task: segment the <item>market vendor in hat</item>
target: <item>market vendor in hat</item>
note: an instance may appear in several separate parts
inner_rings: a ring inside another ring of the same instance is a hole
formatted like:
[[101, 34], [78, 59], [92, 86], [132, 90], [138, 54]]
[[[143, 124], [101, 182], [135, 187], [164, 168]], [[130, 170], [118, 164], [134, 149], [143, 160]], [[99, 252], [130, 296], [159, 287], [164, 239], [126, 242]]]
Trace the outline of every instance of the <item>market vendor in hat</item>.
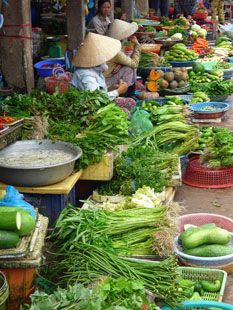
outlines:
[[[91, 19], [87, 26], [88, 31], [96, 33], [103, 35], [105, 35], [108, 28], [111, 22], [108, 16], [110, 15], [111, 9], [111, 4], [110, 0], [99, 0], [98, 3], [98, 8], [97, 15]], [[124, 13], [121, 18], [123, 20], [127, 19], [126, 18], [126, 16]]]
[[[70, 86], [76, 87], [79, 90], [83, 90], [88, 89], [92, 91], [97, 89], [107, 92], [110, 100], [114, 100], [120, 95], [126, 92], [128, 88], [127, 84], [121, 80], [119, 82], [117, 85], [113, 85], [109, 89], [107, 88], [103, 74], [104, 71], [108, 70], [107, 61], [111, 59], [120, 51], [121, 47], [120, 41], [104, 36], [93, 33], [88, 33], [86, 37], [80, 46], [75, 55], [72, 61], [72, 64], [77, 67], [70, 82]], [[116, 105], [118, 100], [115, 100]]]
[[[106, 79], [106, 83], [108, 87], [110, 87], [115, 84], [118, 84], [121, 79], [129, 85], [129, 89], [128, 94], [131, 97], [134, 93], [134, 85], [137, 77], [136, 72], [139, 64], [141, 53], [141, 47], [137, 39], [134, 35], [138, 29], [138, 25], [134, 23], [129, 23], [121, 20], [115, 19], [111, 25], [106, 33], [106, 35], [112, 38], [117, 39], [121, 41], [126, 39], [134, 45], [131, 57], [126, 55], [123, 49], [123, 47], [116, 56], [107, 62], [108, 70], [103, 73]], [[131, 93], [129, 92], [131, 89]]]

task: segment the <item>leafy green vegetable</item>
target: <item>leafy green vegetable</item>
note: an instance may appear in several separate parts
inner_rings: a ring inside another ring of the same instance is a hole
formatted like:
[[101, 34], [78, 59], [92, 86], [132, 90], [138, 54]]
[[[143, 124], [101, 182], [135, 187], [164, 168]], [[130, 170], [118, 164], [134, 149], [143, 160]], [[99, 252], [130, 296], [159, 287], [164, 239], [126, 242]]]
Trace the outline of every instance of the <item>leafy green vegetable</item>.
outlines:
[[217, 132], [213, 134], [213, 135], [212, 139], [207, 140], [206, 146], [202, 155], [200, 159], [201, 162], [206, 164], [210, 167], [222, 167], [233, 166], [233, 134], [226, 128], [218, 128]]
[[220, 80], [216, 81], [213, 81], [209, 83], [194, 83], [190, 85], [190, 90], [192, 93], [199, 92], [204, 92], [206, 95], [211, 96], [220, 96], [231, 95], [233, 92], [233, 83], [229, 80]]
[[176, 28], [173, 28], [168, 31], [168, 35], [169, 37], [177, 33], [181, 33], [183, 38], [183, 40], [185, 40], [187, 36], [187, 31], [179, 27], [174, 27]]

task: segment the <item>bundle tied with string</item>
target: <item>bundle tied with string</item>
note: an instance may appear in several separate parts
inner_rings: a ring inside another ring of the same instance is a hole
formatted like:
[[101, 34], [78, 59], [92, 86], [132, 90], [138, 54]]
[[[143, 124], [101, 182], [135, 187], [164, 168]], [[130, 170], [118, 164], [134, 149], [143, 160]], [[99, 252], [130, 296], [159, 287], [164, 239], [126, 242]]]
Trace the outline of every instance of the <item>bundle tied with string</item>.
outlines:
[[52, 77], [46, 77], [45, 80], [46, 85], [46, 89], [49, 94], [53, 94], [56, 90], [57, 87], [59, 91], [59, 94], [61, 94], [65, 91], [69, 89], [69, 83], [72, 77], [72, 74], [68, 72], [64, 72], [66, 71], [62, 68], [54, 68]]

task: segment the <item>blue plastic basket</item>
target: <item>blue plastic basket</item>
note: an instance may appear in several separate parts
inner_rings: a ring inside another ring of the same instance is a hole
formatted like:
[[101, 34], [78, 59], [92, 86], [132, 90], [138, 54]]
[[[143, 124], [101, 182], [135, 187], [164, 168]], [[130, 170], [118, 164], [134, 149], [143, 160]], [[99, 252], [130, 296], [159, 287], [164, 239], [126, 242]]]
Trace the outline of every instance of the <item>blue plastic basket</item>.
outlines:
[[193, 63], [194, 62], [198, 60], [199, 59], [194, 59], [196, 60], [188, 61], [168, 61], [172, 66], [173, 67], [192, 67]]
[[[194, 112], [208, 113], [212, 113], [226, 111], [230, 108], [229, 104], [220, 102], [204, 102], [202, 103], [190, 104], [191, 107]], [[209, 106], [216, 109], [214, 110], [206, 110], [202, 111], [203, 107], [204, 108]]]
[[40, 76], [46, 77], [53, 76], [53, 69], [55, 68], [42, 68], [43, 65], [59, 64], [61, 68], [65, 69], [65, 61], [61, 59], [51, 59], [47, 60], [41, 61], [35, 64], [34, 66]]
[[228, 304], [220, 302], [212, 301], [186, 301], [181, 304], [181, 305], [174, 308], [166, 307], [162, 307], [162, 310], [201, 310], [199, 309], [206, 310], [211, 308], [216, 308], [224, 310], [233, 310], [233, 305]]

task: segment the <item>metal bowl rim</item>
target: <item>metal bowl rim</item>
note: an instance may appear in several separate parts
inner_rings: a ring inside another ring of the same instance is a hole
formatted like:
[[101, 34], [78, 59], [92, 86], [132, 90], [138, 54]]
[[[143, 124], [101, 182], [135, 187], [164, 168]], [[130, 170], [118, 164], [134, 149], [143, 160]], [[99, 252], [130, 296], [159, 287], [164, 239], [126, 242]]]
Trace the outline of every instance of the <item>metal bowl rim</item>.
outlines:
[[[83, 153], [81, 148], [80, 147], [67, 142], [62, 141], [58, 141], [49, 140], [43, 139], [45, 140], [30, 140], [18, 141], [14, 143], [21, 142], [26, 142], [30, 141], [41, 142], [45, 141], [48, 142], [50, 141], [51, 143], [51, 144], [55, 144], [56, 142], [60, 142], [58, 143], [61, 144], [72, 147], [73, 148], [79, 153], [71, 159], [67, 161], [60, 163], [52, 165], [47, 166], [29, 167], [10, 166], [0, 165], [0, 169], [3, 168], [11, 169], [26, 170], [38, 170], [52, 168], [62, 166], [74, 162], [81, 157], [82, 153]], [[51, 142], [55, 142], [53, 143]], [[0, 152], [1, 154], [1, 150]]]

